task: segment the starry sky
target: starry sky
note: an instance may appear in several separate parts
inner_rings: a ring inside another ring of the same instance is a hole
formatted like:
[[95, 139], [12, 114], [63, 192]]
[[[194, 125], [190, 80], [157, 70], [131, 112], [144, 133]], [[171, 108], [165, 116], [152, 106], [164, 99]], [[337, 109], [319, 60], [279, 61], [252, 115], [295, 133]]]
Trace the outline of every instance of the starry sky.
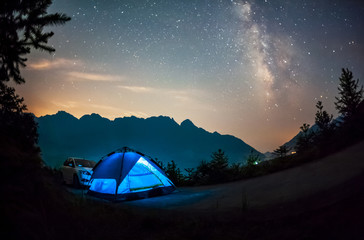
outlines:
[[27, 83], [16, 87], [18, 94], [24, 97], [29, 110], [37, 116], [55, 113], [62, 109], [80, 118], [84, 114], [97, 113], [112, 120], [117, 117], [129, 116], [146, 117], [162, 115], [172, 117], [179, 123], [189, 118], [194, 124], [207, 130], [237, 136], [261, 152], [273, 150], [295, 136], [303, 123], [314, 124], [315, 105], [318, 100], [323, 101], [324, 109], [337, 116], [334, 103], [342, 67], [349, 68], [362, 84], [364, 75], [364, 2], [359, 0], [303, 0], [299, 1], [277, 0], [243, 1], [229, 0], [54, 0], [49, 12], [64, 12], [73, 19], [65, 25], [50, 28], [55, 34], [48, 43], [56, 48], [56, 52], [51, 54], [33, 51], [28, 57], [27, 67], [21, 71]]

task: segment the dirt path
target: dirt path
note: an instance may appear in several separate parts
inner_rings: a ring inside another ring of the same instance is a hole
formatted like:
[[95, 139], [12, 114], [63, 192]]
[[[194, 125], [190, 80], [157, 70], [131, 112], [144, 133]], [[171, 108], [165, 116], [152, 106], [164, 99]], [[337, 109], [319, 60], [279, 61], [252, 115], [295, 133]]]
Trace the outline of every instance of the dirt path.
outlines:
[[309, 207], [316, 208], [330, 204], [345, 198], [349, 194], [355, 191], [363, 190], [363, 184], [359, 184], [360, 179], [364, 179], [364, 141], [340, 152], [320, 160], [299, 167], [286, 170], [265, 176], [251, 179], [224, 184], [208, 186], [179, 188], [177, 192], [172, 194], [160, 197], [120, 203], [123, 206], [132, 206], [162, 209], [171, 209], [187, 211], [194, 211], [199, 210], [204, 211], [219, 210], [217, 211], [237, 210], [246, 208], [258, 210], [269, 207], [277, 206], [302, 200], [314, 196], [315, 204], [311, 204]]

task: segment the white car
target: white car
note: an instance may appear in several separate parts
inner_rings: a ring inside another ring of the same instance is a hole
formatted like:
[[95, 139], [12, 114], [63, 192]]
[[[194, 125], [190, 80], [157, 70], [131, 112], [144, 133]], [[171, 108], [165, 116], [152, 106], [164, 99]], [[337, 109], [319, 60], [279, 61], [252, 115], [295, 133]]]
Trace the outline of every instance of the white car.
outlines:
[[63, 177], [63, 181], [67, 184], [72, 184], [74, 187], [89, 186], [93, 168], [96, 164], [96, 162], [89, 160], [78, 158], [71, 157], [66, 160], [61, 168], [62, 175]]

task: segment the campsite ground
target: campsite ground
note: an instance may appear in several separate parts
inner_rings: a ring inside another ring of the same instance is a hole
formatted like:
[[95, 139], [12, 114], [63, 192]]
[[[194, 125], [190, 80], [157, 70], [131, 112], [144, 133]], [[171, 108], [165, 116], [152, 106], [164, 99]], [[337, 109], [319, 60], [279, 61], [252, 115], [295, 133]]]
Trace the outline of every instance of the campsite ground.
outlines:
[[[265, 176], [223, 184], [194, 187], [182, 187], [177, 189], [174, 193], [159, 197], [119, 203], [122, 206], [129, 206], [175, 210], [193, 209], [202, 211], [207, 210], [222, 211], [231, 210], [235, 211], [244, 208], [255, 209], [255, 210], [277, 205], [294, 202], [307, 197], [318, 196], [325, 195], [326, 197], [316, 203], [314, 207], [318, 207], [330, 204], [341, 200], [351, 193], [361, 189], [364, 190], [364, 183], [358, 180], [364, 178], [364, 141], [340, 152], [317, 161], [309, 163], [304, 165]], [[81, 195], [81, 190], [71, 190]]]
[[266, 239], [285, 238], [296, 239], [317, 238], [321, 236], [326, 239], [360, 239], [364, 234], [364, 192], [364, 141], [323, 159], [294, 168], [261, 177], [224, 184], [205, 186], [180, 188], [174, 193], [164, 196], [134, 201], [122, 202], [112, 204], [150, 219], [158, 219], [158, 222], [166, 222], [168, 218], [172, 216], [171, 225], [183, 224], [176, 231], [182, 231], [192, 224], [192, 228], [200, 228], [198, 234], [214, 234], [214, 238], [218, 238], [226, 234], [231, 237], [245, 237], [249, 239], [258, 239], [262, 237]]

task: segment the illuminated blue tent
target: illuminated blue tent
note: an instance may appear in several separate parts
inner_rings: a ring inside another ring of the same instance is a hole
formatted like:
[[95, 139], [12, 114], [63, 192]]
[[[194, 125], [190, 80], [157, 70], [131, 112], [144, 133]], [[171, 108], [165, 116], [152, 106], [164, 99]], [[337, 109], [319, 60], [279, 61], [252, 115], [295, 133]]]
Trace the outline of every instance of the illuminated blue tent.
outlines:
[[150, 158], [141, 153], [137, 152], [125, 147], [109, 154], [101, 159], [93, 169], [93, 173], [91, 177], [90, 186], [88, 194], [93, 196], [110, 200], [125, 200], [143, 198], [166, 194], [173, 192], [175, 188], [174, 184], [168, 178], [161, 168]]

